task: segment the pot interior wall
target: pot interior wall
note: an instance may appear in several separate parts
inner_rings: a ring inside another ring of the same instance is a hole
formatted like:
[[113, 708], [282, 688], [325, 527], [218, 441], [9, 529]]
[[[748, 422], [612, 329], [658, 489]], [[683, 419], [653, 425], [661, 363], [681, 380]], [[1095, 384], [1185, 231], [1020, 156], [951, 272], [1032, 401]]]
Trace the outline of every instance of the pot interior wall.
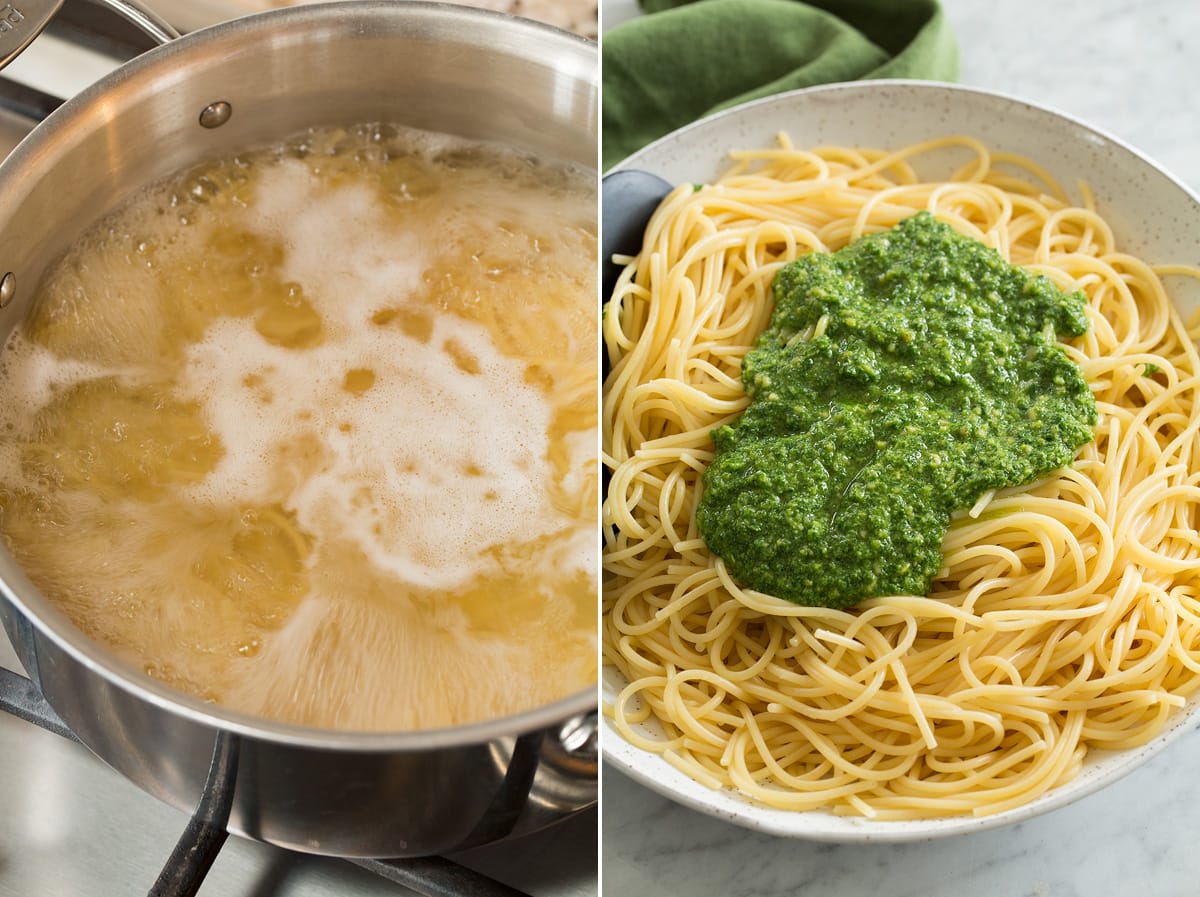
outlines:
[[[0, 167], [0, 274], [13, 271], [18, 283], [17, 301], [0, 314], [0, 332], [6, 334], [25, 312], [24, 302], [44, 271], [87, 226], [143, 186], [210, 157], [274, 141], [313, 126], [380, 121], [497, 142], [589, 169], [597, 164], [597, 59], [594, 45], [561, 32], [506, 17], [445, 5], [368, 3], [300, 8], [246, 18], [197, 32], [132, 62], [65, 105]], [[226, 124], [211, 130], [199, 125], [200, 111], [217, 100], [231, 104], [234, 113]]]

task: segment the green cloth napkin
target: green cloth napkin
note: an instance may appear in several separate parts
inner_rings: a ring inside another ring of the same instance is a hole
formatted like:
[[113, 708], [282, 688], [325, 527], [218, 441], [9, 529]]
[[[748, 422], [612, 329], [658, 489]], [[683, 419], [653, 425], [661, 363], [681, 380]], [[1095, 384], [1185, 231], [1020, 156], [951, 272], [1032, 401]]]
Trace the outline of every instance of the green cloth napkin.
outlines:
[[954, 81], [958, 70], [957, 48], [948, 23], [936, 0], [673, 0], [639, 0], [647, 15], [627, 22], [602, 35], [603, 166], [606, 170], [640, 147], [677, 128], [726, 107], [792, 89], [823, 83], [873, 78], [915, 78]]

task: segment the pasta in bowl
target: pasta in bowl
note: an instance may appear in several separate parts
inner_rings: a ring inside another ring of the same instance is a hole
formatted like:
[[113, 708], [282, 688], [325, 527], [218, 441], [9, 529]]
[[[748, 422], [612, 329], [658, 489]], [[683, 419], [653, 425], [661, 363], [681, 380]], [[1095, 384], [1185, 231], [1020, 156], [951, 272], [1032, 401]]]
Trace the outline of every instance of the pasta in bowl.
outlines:
[[[611, 475], [605, 507], [604, 655], [607, 759], [636, 778], [693, 807], [774, 833], [833, 840], [903, 840], [1001, 825], [1060, 806], [1126, 773], [1190, 724], [1200, 673], [1200, 543], [1197, 537], [1197, 362], [1194, 315], [1200, 295], [1189, 235], [1200, 221], [1200, 207], [1188, 191], [1127, 146], [1065, 116], [996, 94], [928, 83], [878, 82], [812, 89], [749, 104], [676, 132], [624, 162], [682, 184], [661, 204], [607, 305], [603, 454]], [[1018, 486], [987, 491], [952, 516], [942, 546], [942, 564], [925, 595], [880, 595], [845, 609], [802, 606], [748, 588], [707, 545], [695, 522], [716, 429], [738, 420], [750, 402], [740, 376], [742, 360], [772, 321], [774, 276], [788, 263], [811, 252], [832, 252], [923, 211], [1086, 302], [1087, 330], [1061, 344], [1089, 385], [1097, 410], [1093, 436], [1070, 464]]]

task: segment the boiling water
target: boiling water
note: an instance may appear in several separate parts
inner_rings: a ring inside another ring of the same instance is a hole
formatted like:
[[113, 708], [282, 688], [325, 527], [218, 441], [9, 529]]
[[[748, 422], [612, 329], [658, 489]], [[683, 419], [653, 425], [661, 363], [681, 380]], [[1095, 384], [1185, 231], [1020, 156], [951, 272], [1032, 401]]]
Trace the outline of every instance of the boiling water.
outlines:
[[286, 145], [208, 164], [147, 193], [88, 234], [47, 277], [30, 321], [11, 338], [0, 363], [7, 386], [0, 402], [0, 524], [12, 552], [45, 594], [83, 630], [159, 680], [253, 715], [324, 727], [395, 730], [459, 724], [528, 709], [586, 687], [596, 678], [596, 345], [594, 187], [583, 176], [489, 148], [385, 127], [307, 133]]

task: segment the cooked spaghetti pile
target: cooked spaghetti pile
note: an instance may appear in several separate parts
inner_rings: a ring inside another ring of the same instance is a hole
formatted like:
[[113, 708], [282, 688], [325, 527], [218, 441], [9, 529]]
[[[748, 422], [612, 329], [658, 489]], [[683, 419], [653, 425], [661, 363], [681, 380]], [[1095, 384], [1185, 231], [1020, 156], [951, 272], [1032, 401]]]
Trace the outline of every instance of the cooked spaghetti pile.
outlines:
[[[768, 806], [896, 819], [995, 813], [1023, 804], [1077, 775], [1090, 749], [1128, 749], [1151, 740], [1200, 684], [1200, 499], [1197, 331], [1187, 329], [1163, 285], [1164, 276], [1200, 276], [1186, 266], [1154, 267], [1122, 251], [1085, 186], [1078, 206], [1035, 163], [953, 136], [892, 152], [834, 147], [805, 151], [790, 146], [735, 154], [735, 167], [712, 186], [680, 186], [658, 209], [608, 304], [603, 333], [611, 368], [603, 394], [604, 459], [611, 473], [605, 508], [603, 655], [627, 683], [607, 709], [622, 736], [712, 787], [731, 787]], [[1100, 423], [1073, 465], [1026, 487], [987, 494], [953, 519], [930, 595], [873, 598], [848, 611], [803, 607], [739, 587], [699, 536], [694, 517], [702, 473], [712, 456], [711, 430], [735, 420], [748, 404], [740, 379], [742, 358], [771, 319], [773, 276], [803, 252], [832, 252], [865, 234], [886, 229], [923, 209], [1062, 288], [1086, 294], [1090, 329], [1067, 347], [1095, 395]], [[969, 157], [946, 181], [923, 181], [916, 169]]]

